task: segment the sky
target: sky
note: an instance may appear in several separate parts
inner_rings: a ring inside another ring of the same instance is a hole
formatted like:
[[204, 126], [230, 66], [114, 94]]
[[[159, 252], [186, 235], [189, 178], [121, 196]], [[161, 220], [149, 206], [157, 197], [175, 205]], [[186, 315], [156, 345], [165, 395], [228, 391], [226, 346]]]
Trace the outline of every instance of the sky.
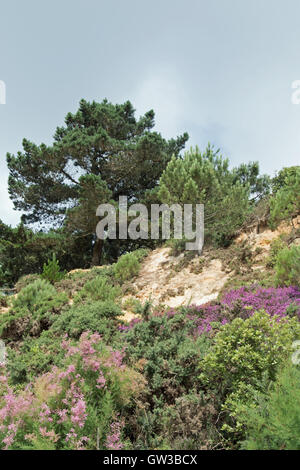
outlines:
[[137, 117], [152, 108], [156, 114], [156, 130], [168, 139], [187, 131], [190, 136], [188, 147], [197, 145], [203, 150], [210, 141], [228, 158], [233, 166], [250, 161], [259, 161], [261, 172], [273, 175], [284, 166], [300, 164], [300, 106], [292, 103], [292, 83], [300, 78], [300, 0], [86, 0], [25, 0], [11, 0], [7, 2], [0, 0], [0, 80], [6, 84], [6, 104], [0, 104], [0, 220], [15, 227], [21, 216], [14, 209], [7, 192], [7, 177], [6, 154], [21, 151], [23, 137], [38, 144], [42, 143], [51, 144], [55, 128], [63, 124], [65, 114], [76, 111], [80, 99], [101, 101], [105, 98], [114, 103], [121, 103], [129, 99], [137, 110]]

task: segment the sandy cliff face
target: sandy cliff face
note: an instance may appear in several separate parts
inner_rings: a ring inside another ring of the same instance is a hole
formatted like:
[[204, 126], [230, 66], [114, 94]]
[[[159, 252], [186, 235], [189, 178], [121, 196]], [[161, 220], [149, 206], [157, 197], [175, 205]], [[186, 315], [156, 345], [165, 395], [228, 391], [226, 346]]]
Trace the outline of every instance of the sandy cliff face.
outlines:
[[202, 272], [197, 273], [197, 269], [201, 269], [198, 256], [194, 259], [186, 266], [180, 267], [180, 262], [182, 258], [170, 256], [170, 248], [161, 248], [151, 252], [142, 265], [139, 275], [133, 284], [136, 294], [133, 296], [142, 302], [151, 297], [154, 304], [164, 304], [172, 307], [176, 307], [190, 303], [198, 304], [202, 304], [214, 299], [218, 296], [219, 291], [224, 285], [228, 278], [228, 274], [223, 271], [221, 261], [217, 259], [210, 261], [207, 267], [203, 268]]

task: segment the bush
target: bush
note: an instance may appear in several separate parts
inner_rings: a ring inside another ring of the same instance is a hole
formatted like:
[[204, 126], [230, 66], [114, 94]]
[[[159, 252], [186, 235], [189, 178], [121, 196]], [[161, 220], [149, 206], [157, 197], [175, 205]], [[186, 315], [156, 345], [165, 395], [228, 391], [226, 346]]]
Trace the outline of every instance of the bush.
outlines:
[[264, 380], [275, 380], [278, 368], [287, 358], [292, 350], [292, 342], [300, 337], [300, 324], [296, 318], [289, 319], [287, 318], [271, 317], [263, 311], [259, 311], [249, 318], [244, 320], [237, 318], [229, 324], [224, 325], [214, 339], [213, 346], [200, 364], [202, 371], [200, 378], [201, 383], [209, 389], [215, 391], [223, 402], [223, 410], [230, 415], [229, 425], [224, 425], [223, 429], [228, 431], [241, 432], [242, 428], [237, 411], [240, 403], [246, 401], [248, 387], [258, 387], [262, 385]]
[[178, 450], [209, 450], [216, 447], [215, 442], [221, 441], [215, 425], [218, 420], [218, 411], [219, 407], [213, 396], [206, 396], [200, 393], [193, 393], [191, 392], [176, 399], [174, 406], [167, 407], [163, 414], [164, 432], [167, 442], [167, 449]]
[[165, 244], [166, 246], [171, 248], [170, 253], [171, 256], [177, 256], [186, 251], [186, 244], [187, 240], [184, 238], [180, 239], [171, 239], [167, 240]]
[[270, 252], [267, 261], [267, 266], [273, 269], [275, 265], [277, 260], [278, 254], [286, 247], [286, 243], [283, 241], [282, 237], [278, 237], [278, 238], [272, 241], [270, 247]]
[[94, 267], [87, 270], [78, 270], [68, 273], [64, 279], [55, 283], [55, 287], [58, 291], [62, 291], [67, 293], [69, 297], [74, 297], [84, 286], [88, 282], [93, 280], [99, 276], [105, 276], [109, 279], [112, 275], [112, 271], [111, 267]]
[[270, 202], [270, 218], [271, 226], [275, 227], [279, 222], [288, 218], [292, 219], [295, 216], [300, 213], [300, 166], [282, 170], [282, 177], [280, 182], [279, 180], [275, 186], [279, 187]]
[[9, 373], [10, 380], [12, 384], [24, 384], [33, 381], [37, 376], [49, 371], [53, 365], [60, 366], [65, 355], [60, 346], [61, 341], [61, 337], [54, 334], [52, 330], [48, 330], [42, 332], [39, 338], [28, 337], [24, 339], [17, 349], [7, 348], [7, 359], [6, 368]]
[[43, 271], [41, 275], [41, 278], [53, 284], [56, 282], [60, 281], [65, 277], [66, 273], [65, 271], [63, 272], [60, 271], [60, 266], [55, 254], [53, 254], [51, 261], [49, 258], [48, 262], [43, 265]]
[[126, 448], [127, 444], [125, 436], [126, 413], [131, 416], [134, 402], [143, 391], [144, 381], [140, 374], [131, 370], [123, 363], [123, 351], [113, 350], [104, 345], [99, 335], [86, 333], [81, 336], [79, 343], [73, 343], [64, 340], [60, 348], [65, 357], [61, 368], [55, 367], [35, 380], [31, 387], [20, 390], [11, 386], [5, 370], [1, 370], [0, 395], [0, 449], [50, 449], [98, 449], [117, 450]]
[[58, 314], [62, 308], [68, 301], [67, 296], [63, 293], [57, 293], [54, 287], [44, 280], [38, 280], [22, 289], [18, 295], [13, 301], [11, 310], [0, 317], [0, 335], [5, 339], [19, 339], [27, 335], [34, 336], [38, 336], [43, 329], [48, 329], [54, 320], [55, 314]]
[[113, 272], [116, 279], [122, 282], [129, 280], [138, 275], [140, 268], [140, 263], [143, 258], [148, 254], [148, 250], [144, 249], [140, 249], [133, 252], [122, 255], [114, 266]]
[[249, 450], [300, 450], [300, 372], [299, 367], [289, 364], [281, 370], [275, 382], [271, 384], [267, 393], [256, 396], [256, 406], [244, 407], [240, 410], [244, 422], [246, 427], [246, 439], [242, 447]]
[[292, 245], [290, 248], [286, 247], [279, 252], [277, 256], [275, 265], [276, 279], [278, 285], [284, 285], [288, 286], [292, 285], [296, 285], [300, 286], [300, 246]]
[[116, 333], [117, 325], [120, 321], [116, 322], [116, 317], [122, 314], [122, 309], [111, 300], [104, 301], [100, 301], [88, 302], [83, 305], [82, 304], [74, 305], [68, 310], [62, 313], [55, 321], [52, 327], [52, 331], [67, 333], [70, 337], [77, 338], [85, 331], [97, 332], [100, 333], [105, 340], [111, 342], [112, 338]]
[[20, 277], [19, 279], [15, 286], [16, 292], [18, 293], [25, 287], [39, 279], [40, 279], [40, 276], [37, 274], [30, 274]]
[[107, 276], [104, 273], [99, 275], [94, 279], [86, 283], [81, 291], [77, 295], [74, 299], [75, 303], [82, 301], [88, 300], [99, 301], [115, 301], [116, 298], [121, 295], [121, 290], [119, 286], [113, 286], [111, 282]]
[[194, 322], [181, 312], [169, 311], [162, 315], [152, 315], [146, 320], [137, 323], [126, 333], [126, 360], [129, 365], [137, 367], [143, 374], [148, 383], [147, 398], [148, 404], [144, 403], [145, 409], [144, 414], [138, 418], [135, 424], [137, 428], [136, 434], [140, 445], [144, 448], [157, 448], [163, 445], [166, 435], [162, 416], [167, 406], [173, 406], [177, 398], [197, 388], [198, 382], [198, 364], [201, 357], [203, 357], [209, 346], [209, 340], [204, 334], [197, 338], [192, 336], [195, 327]]

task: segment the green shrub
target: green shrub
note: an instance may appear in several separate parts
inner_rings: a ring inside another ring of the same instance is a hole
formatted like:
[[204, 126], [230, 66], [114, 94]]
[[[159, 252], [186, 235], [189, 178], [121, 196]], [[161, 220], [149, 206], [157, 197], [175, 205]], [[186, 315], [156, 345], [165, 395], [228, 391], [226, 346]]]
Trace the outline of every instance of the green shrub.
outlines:
[[279, 252], [277, 256], [275, 265], [276, 279], [278, 285], [283, 285], [287, 286], [294, 285], [300, 285], [300, 246], [292, 245], [290, 248], [286, 247]]
[[29, 274], [21, 277], [19, 279], [15, 286], [16, 291], [17, 293], [19, 292], [25, 287], [37, 280], [41, 278], [40, 277], [38, 274]]
[[186, 244], [187, 240], [184, 238], [180, 239], [173, 239], [167, 240], [165, 244], [166, 246], [171, 248], [170, 252], [171, 256], [177, 256], [186, 251]]
[[115, 301], [116, 298], [121, 295], [121, 290], [119, 286], [113, 286], [109, 278], [103, 273], [99, 275], [94, 279], [86, 283], [83, 288], [74, 299], [75, 303], [82, 301], [88, 300], [99, 301], [105, 301], [107, 300], [111, 301]]
[[211, 349], [200, 364], [202, 371], [200, 378], [201, 383], [209, 389], [217, 393], [223, 402], [223, 410], [228, 413], [230, 417], [228, 425], [224, 425], [223, 429], [229, 431], [242, 432], [243, 428], [239, 421], [238, 406], [247, 399], [249, 386], [256, 388], [263, 384], [264, 379], [269, 380], [274, 380], [279, 366], [286, 360], [292, 350], [292, 342], [300, 337], [300, 325], [297, 318], [285, 318], [271, 317], [263, 311], [259, 311], [249, 318], [244, 320], [237, 318], [230, 323], [222, 326], [220, 331], [214, 338], [214, 343]]
[[6, 339], [19, 339], [27, 335], [38, 336], [42, 330], [49, 328], [53, 321], [56, 314], [60, 313], [62, 308], [68, 301], [67, 296], [63, 293], [58, 293], [52, 285], [43, 280], [38, 280], [22, 289], [18, 295], [13, 301], [11, 310], [0, 317], [0, 335]]
[[105, 341], [111, 341], [112, 337], [116, 334], [117, 328], [117, 324], [121, 321], [116, 321], [116, 317], [122, 314], [122, 309], [111, 300], [107, 300], [105, 301], [90, 301], [84, 304], [73, 305], [70, 309], [62, 313], [55, 321], [51, 329], [56, 332], [62, 332], [67, 333], [70, 337], [79, 338], [84, 331], [99, 332]]
[[164, 427], [164, 434], [167, 441], [167, 449], [178, 450], [191, 450], [195, 449], [202, 450], [209, 450], [216, 447], [215, 443], [220, 441], [220, 437], [217, 432], [215, 424], [218, 420], [218, 406], [213, 396], [206, 396], [202, 393], [196, 393], [190, 392], [177, 398], [174, 405], [166, 408], [163, 413], [162, 419]]
[[198, 366], [200, 358], [206, 353], [210, 343], [209, 339], [204, 334], [195, 339], [190, 333], [194, 330], [195, 324], [182, 312], [172, 312], [171, 314], [144, 316], [149, 318], [136, 324], [126, 335], [126, 356], [129, 366], [136, 366], [143, 374], [148, 383], [148, 395], [144, 405], [146, 410], [133, 426], [137, 427], [136, 436], [141, 435], [141, 446], [148, 448], [156, 448], [164, 445], [166, 434], [162, 416], [167, 406], [173, 406], [179, 397], [197, 388], [199, 383], [198, 378], [199, 371]]
[[93, 267], [92, 269], [84, 270], [80, 270], [69, 273], [62, 280], [55, 283], [55, 287], [58, 291], [62, 291], [67, 293], [70, 297], [74, 297], [84, 286], [88, 282], [93, 280], [99, 276], [105, 276], [108, 278], [112, 278], [112, 270], [111, 266], [107, 267]]
[[273, 228], [281, 221], [287, 219], [291, 219], [295, 216], [300, 213], [300, 166], [282, 170], [282, 178], [277, 190], [270, 202], [270, 221]]
[[56, 282], [60, 281], [66, 276], [66, 272], [61, 272], [60, 269], [59, 263], [57, 259], [55, 254], [53, 254], [51, 261], [49, 258], [48, 262], [43, 265], [43, 271], [41, 275], [41, 278], [48, 281], [52, 284]]
[[138, 275], [140, 269], [140, 265], [141, 261], [147, 254], [148, 250], [144, 249], [140, 249], [133, 252], [122, 255], [114, 266], [113, 270], [115, 278], [122, 282], [129, 280]]
[[269, 255], [267, 261], [267, 266], [273, 269], [275, 265], [277, 260], [278, 255], [282, 249], [283, 250], [286, 246], [286, 244], [283, 240], [282, 237], [279, 237], [272, 241], [272, 242], [270, 246], [270, 250]]
[[53, 330], [48, 330], [42, 332], [39, 338], [28, 337], [23, 340], [18, 349], [7, 348], [7, 358], [6, 367], [9, 373], [10, 380], [12, 384], [20, 384], [27, 383], [35, 379], [37, 376], [50, 370], [52, 365], [60, 366], [65, 355], [60, 346], [61, 338], [53, 333]]
[[300, 372], [299, 367], [289, 364], [281, 370], [275, 382], [271, 384], [267, 393], [256, 396], [256, 406], [244, 407], [240, 410], [242, 419], [246, 427], [246, 439], [242, 447], [249, 450], [300, 450]]

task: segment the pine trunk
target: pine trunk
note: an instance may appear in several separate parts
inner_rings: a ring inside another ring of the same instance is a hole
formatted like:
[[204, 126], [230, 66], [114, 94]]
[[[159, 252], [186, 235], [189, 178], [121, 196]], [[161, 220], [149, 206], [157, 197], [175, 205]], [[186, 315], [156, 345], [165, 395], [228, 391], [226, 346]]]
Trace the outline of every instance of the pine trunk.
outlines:
[[101, 265], [102, 252], [103, 246], [103, 240], [99, 239], [97, 239], [94, 245], [93, 249], [93, 253], [91, 265], [93, 266], [97, 266]]

